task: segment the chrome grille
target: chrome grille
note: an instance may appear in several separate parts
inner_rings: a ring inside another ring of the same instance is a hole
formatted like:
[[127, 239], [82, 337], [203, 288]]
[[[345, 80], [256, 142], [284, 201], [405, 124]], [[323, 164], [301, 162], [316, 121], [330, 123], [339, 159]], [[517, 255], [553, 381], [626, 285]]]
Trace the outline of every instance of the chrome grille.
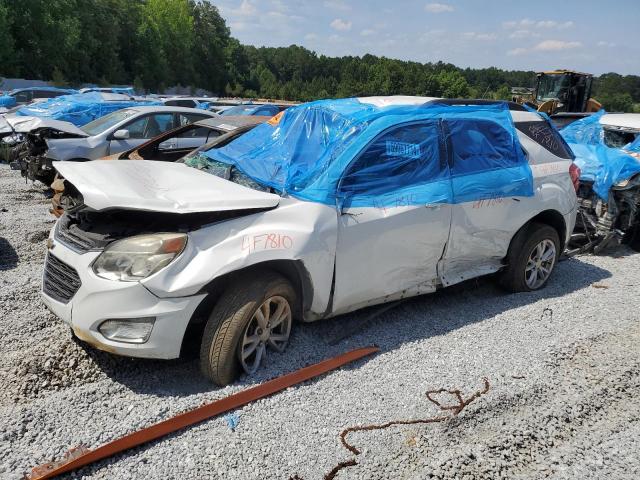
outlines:
[[50, 297], [62, 303], [68, 303], [81, 286], [81, 281], [76, 270], [51, 254], [47, 254], [43, 277], [43, 291]]

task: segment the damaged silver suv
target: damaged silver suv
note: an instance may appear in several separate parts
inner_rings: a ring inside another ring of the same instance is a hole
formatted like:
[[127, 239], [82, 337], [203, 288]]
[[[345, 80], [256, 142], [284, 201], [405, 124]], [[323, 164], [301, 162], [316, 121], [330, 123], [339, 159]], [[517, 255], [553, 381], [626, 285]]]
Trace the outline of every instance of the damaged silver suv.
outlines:
[[166, 359], [178, 357], [192, 339], [199, 343], [202, 372], [219, 386], [229, 384], [242, 372], [252, 374], [264, 362], [268, 351], [283, 352], [295, 320], [307, 322], [335, 316], [364, 307], [427, 293], [478, 276], [499, 272], [501, 283], [512, 292], [536, 290], [545, 286], [573, 228], [576, 214], [576, 171], [567, 145], [544, 119], [514, 104], [479, 101], [446, 101], [421, 97], [369, 97], [315, 102], [291, 108], [240, 137], [191, 154], [182, 163], [150, 162], [63, 162], [53, 164], [66, 179], [66, 192], [74, 200], [51, 232], [42, 285], [43, 302], [74, 330], [76, 336], [100, 349], [122, 355]]

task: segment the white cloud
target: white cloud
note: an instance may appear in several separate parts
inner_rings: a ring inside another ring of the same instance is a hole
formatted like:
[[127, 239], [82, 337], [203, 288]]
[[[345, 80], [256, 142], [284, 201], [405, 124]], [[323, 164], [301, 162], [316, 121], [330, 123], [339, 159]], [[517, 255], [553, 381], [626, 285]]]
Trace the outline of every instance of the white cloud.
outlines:
[[573, 21], [559, 22], [552, 20], [543, 20], [545, 21], [540, 21], [535, 24], [539, 28], [560, 29], [564, 29], [572, 27], [574, 25]]
[[446, 4], [438, 3], [430, 3], [425, 5], [424, 9], [428, 12], [437, 14], [439, 13], [452, 12], [454, 11], [454, 7], [450, 5]]
[[352, 7], [344, 2], [340, 0], [325, 0], [323, 3], [324, 7], [326, 8], [343, 11], [348, 11], [352, 10]]
[[515, 39], [519, 39], [537, 36], [539, 36], [539, 34], [523, 29], [519, 29], [521, 30], [516, 30], [512, 32], [509, 36], [509, 38]]
[[555, 20], [541, 20], [537, 21], [527, 18], [519, 20], [513, 20], [502, 23], [504, 29], [517, 29], [524, 30], [532, 28], [543, 29], [557, 29], [559, 30], [569, 28], [574, 26], [574, 22], [572, 21], [559, 22]]
[[512, 49], [506, 52], [508, 56], [518, 56], [533, 52], [550, 52], [574, 49], [582, 46], [582, 42], [572, 41], [549, 40], [545, 40], [540, 42], [531, 48], [523, 48], [521, 47]]
[[351, 30], [352, 25], [352, 21], [346, 21], [339, 18], [335, 18], [330, 24], [331, 28], [338, 31], [347, 31]]
[[493, 33], [488, 33], [466, 32], [461, 35], [466, 38], [484, 41], [494, 40], [497, 38], [497, 34]]
[[280, 22], [279, 28], [286, 22], [294, 22], [303, 20], [303, 17], [295, 15], [289, 15], [280, 11], [274, 11], [270, 11], [266, 13], [266, 17], [273, 21]]
[[372, 35], [376, 33], [375, 30], [369, 29], [363, 29], [360, 33], [361, 36], [368, 36]]
[[604, 41], [601, 41], [597, 42], [597, 45], [601, 47], [615, 47], [617, 46], [616, 43]]
[[248, 0], [243, 0], [239, 8], [233, 10], [232, 12], [237, 15], [246, 16], [251, 16], [256, 14], [257, 10], [255, 6]]
[[304, 39], [308, 41], [312, 41], [318, 39], [318, 35], [315, 33], [309, 33], [304, 36]]
[[537, 51], [558, 51], [577, 48], [583, 45], [579, 42], [575, 41], [546, 40], [545, 40], [537, 44], [533, 49]]
[[514, 48], [516, 49], [509, 50], [507, 53], [507, 55], [512, 56], [517, 56], [522, 55], [527, 53], [529, 51], [525, 48]]

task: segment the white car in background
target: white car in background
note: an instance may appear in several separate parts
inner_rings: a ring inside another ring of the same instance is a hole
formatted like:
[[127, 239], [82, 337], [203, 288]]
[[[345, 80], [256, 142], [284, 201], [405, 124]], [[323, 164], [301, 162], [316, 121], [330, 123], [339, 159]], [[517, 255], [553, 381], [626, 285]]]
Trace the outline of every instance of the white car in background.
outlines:
[[607, 113], [601, 117], [600, 122], [603, 126], [604, 138], [604, 142], [608, 147], [617, 148], [621, 148], [630, 143], [634, 142], [640, 134], [640, 114], [627, 113], [617, 114], [611, 114]]
[[78, 128], [71, 123], [44, 119], [34, 119], [30, 117], [19, 117], [11, 120], [32, 121], [35, 126], [25, 135], [26, 140], [12, 162], [12, 168], [21, 170], [26, 177], [33, 180], [40, 180], [49, 185], [55, 174], [52, 165], [52, 161], [70, 161], [79, 162], [96, 159], [125, 151], [140, 145], [157, 136], [171, 129], [208, 118], [213, 118], [215, 114], [205, 110], [181, 107], [153, 106], [141, 106], [117, 110]]
[[[565, 143], [545, 120], [517, 105], [500, 104], [501, 125], [486, 101], [449, 102], [420, 97], [370, 97], [323, 102], [295, 107], [228, 144], [187, 158], [184, 163], [150, 162], [60, 162], [55, 165], [75, 193], [76, 206], [60, 218], [50, 235], [42, 287], [43, 302], [72, 328], [78, 338], [108, 352], [137, 357], [176, 359], [191, 340], [199, 342], [202, 373], [219, 385], [229, 384], [242, 372], [255, 373], [269, 350], [284, 351], [294, 320], [315, 321], [370, 306], [430, 292], [475, 277], [500, 272], [501, 283], [511, 291], [534, 291], [545, 286], [574, 226], [576, 211], [575, 183], [578, 175]], [[233, 154], [254, 143], [259, 156], [238, 168]], [[441, 103], [449, 116], [425, 117], [414, 107]], [[281, 176], [298, 179], [280, 189], [275, 180]], [[277, 165], [268, 163], [282, 155], [288, 159]], [[281, 150], [269, 150], [276, 142]]]

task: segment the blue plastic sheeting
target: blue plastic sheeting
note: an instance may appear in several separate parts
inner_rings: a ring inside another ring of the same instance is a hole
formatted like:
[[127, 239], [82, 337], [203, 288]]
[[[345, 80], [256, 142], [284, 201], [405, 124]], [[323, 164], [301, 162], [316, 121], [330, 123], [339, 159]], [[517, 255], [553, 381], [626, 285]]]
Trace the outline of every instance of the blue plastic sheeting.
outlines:
[[226, 116], [238, 115], [257, 116], [273, 116], [279, 113], [280, 109], [277, 105], [267, 104], [242, 104], [230, 108], [222, 112], [221, 115]]
[[604, 109], [599, 112], [572, 123], [563, 128], [560, 132], [572, 149], [576, 157], [574, 162], [581, 170], [580, 180], [593, 182], [593, 190], [601, 198], [607, 201], [611, 187], [640, 172], [640, 161], [629, 154], [625, 153], [625, 149], [607, 147], [604, 141], [604, 131], [600, 120], [605, 113]]
[[17, 103], [15, 97], [8, 95], [2, 95], [4, 96], [0, 96], [0, 107], [10, 108], [16, 105]]
[[289, 108], [271, 121], [257, 127], [225, 146], [204, 153], [210, 160], [233, 166], [258, 183], [300, 199], [334, 205], [339, 202], [346, 206], [385, 206], [437, 203], [456, 203], [507, 196], [533, 196], [533, 181], [531, 171], [518, 140], [511, 116], [506, 104], [482, 106], [454, 106], [427, 104], [420, 106], [397, 106], [379, 107], [352, 99], [318, 101]]
[[81, 126], [114, 111], [126, 108], [138, 106], [146, 106], [163, 105], [159, 102], [124, 100], [104, 100], [102, 94], [97, 92], [90, 92], [90, 93], [67, 95], [58, 97], [33, 105], [20, 108], [16, 113], [20, 115], [41, 117], [70, 122], [77, 126]]
[[135, 95], [135, 91], [133, 87], [104, 87], [108, 90], [102, 89], [99, 87], [88, 87], [84, 89], [82, 93], [101, 92], [115, 93], [128, 95], [132, 96]]
[[31, 87], [17, 88], [10, 91], [9, 93], [14, 94], [18, 92], [27, 91], [47, 91], [54, 92], [62, 94], [73, 94], [78, 93], [78, 90], [70, 88], [64, 88], [48, 86], [40, 86], [38, 87]]

